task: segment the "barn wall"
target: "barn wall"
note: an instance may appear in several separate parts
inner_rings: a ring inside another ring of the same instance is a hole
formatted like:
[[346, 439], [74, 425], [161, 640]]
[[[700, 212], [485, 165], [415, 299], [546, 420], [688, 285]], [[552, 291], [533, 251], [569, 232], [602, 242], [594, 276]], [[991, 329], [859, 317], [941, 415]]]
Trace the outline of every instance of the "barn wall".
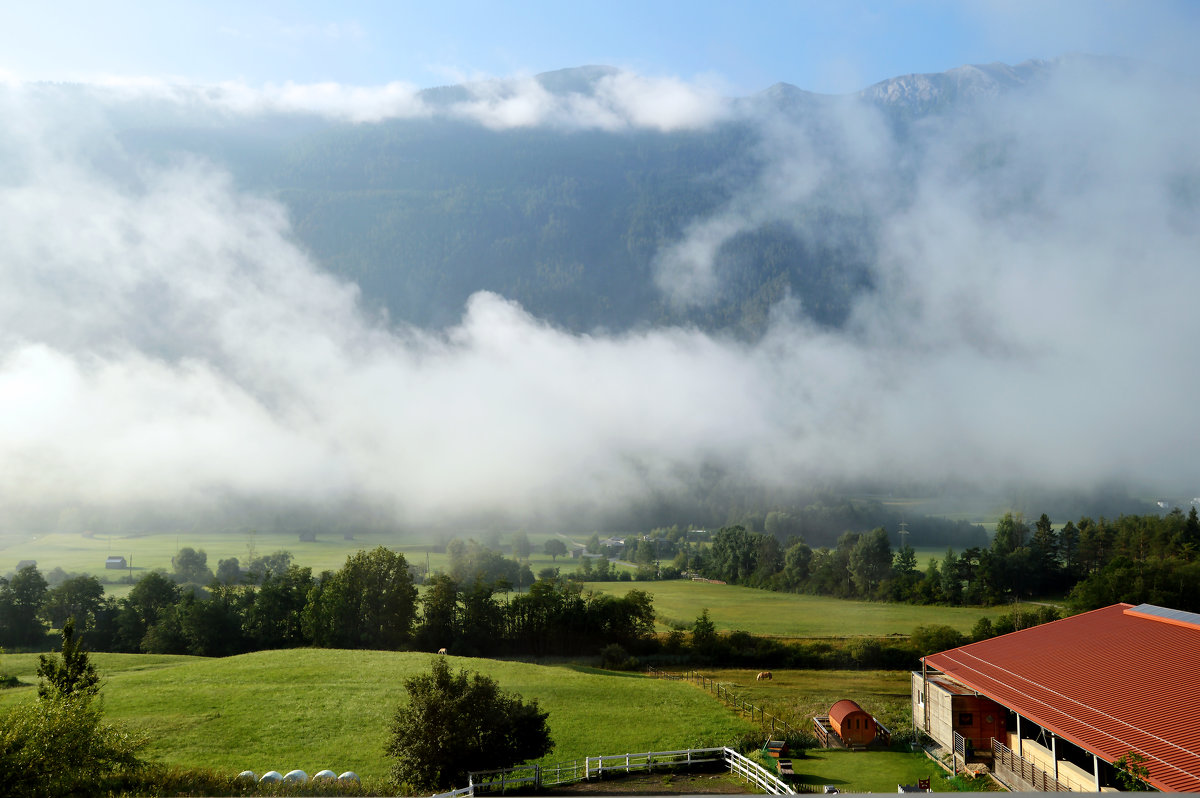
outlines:
[[947, 691], [931, 683], [928, 695], [930, 727], [927, 732], [932, 738], [942, 746], [949, 749], [953, 748], [953, 735], [952, 716], [953, 708], [952, 695]]
[[1007, 710], [994, 701], [983, 696], [965, 695], [955, 695], [952, 700], [953, 709], [952, 722], [954, 730], [970, 742], [976, 751], [988, 755], [991, 749], [990, 740], [994, 738], [1003, 742], [1006, 738], [1005, 722], [1007, 715]]
[[922, 702], [923, 682], [920, 672], [910, 672], [911, 701], [912, 715], [916, 728], [926, 731], [925, 724], [924, 706]]

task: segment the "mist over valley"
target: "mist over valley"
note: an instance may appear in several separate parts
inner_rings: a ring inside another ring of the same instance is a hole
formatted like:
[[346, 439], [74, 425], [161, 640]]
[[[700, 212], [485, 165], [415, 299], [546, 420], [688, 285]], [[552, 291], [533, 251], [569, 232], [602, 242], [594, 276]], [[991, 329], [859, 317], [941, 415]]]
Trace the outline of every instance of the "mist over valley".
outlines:
[[1120, 513], [1155, 497], [1182, 504], [1200, 492], [1195, 423], [1200, 167], [1195, 83], [1128, 61], [1076, 56], [900, 77], [848, 95], [821, 95], [782, 83], [750, 96], [728, 97], [715, 85], [594, 66], [424, 90], [397, 83], [369, 90], [337, 84], [7, 83], [0, 91], [0, 526], [9, 536], [66, 528], [118, 533], [174, 526], [198, 532], [263, 524], [351, 525], [363, 529], [469, 528], [622, 529], [674, 523], [716, 525], [742, 514], [845, 496], [937, 498], [929, 512], [993, 505], [1030, 511]]

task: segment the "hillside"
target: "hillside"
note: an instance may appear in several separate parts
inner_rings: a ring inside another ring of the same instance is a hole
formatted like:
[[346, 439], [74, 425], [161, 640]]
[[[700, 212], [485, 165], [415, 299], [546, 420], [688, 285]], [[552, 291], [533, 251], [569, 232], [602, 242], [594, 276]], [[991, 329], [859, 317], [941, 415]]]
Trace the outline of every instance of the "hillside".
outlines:
[[[302, 649], [265, 652], [221, 659], [108, 654], [91, 655], [102, 675], [106, 719], [147, 733], [150, 757], [174, 765], [211, 768], [229, 772], [304, 769], [311, 773], [326, 767], [339, 771], [351, 769], [370, 780], [385, 779], [389, 765], [383, 753], [391, 716], [404, 697], [403, 678], [427, 670], [432, 654]], [[498, 681], [502, 689], [533, 699], [547, 712], [556, 749], [543, 761], [555, 762], [621, 751], [668, 750], [722, 744], [754, 728], [701, 691], [686, 684], [574, 666], [551, 666], [450, 657], [451, 667], [482, 671]], [[8, 655], [3, 666], [29, 684], [35, 683], [36, 655]], [[34, 697], [33, 687], [0, 692], [0, 708]]]
[[[816, 95], [785, 83], [731, 102], [731, 111], [715, 123], [680, 130], [594, 129], [549, 125], [496, 128], [457, 116], [454, 109], [486, 94], [520, 91], [509, 86], [453, 86], [424, 90], [419, 96], [433, 116], [350, 123], [293, 114], [232, 116], [147, 103], [124, 105], [109, 113], [126, 158], [172, 163], [199, 156], [230, 172], [239, 185], [281, 200], [288, 208], [296, 234], [322, 265], [359, 285], [366, 302], [396, 321], [439, 328], [456, 322], [469, 295], [488, 290], [517, 301], [533, 315], [575, 331], [680, 323], [754, 336], [764, 331], [771, 308], [789, 297], [801, 299], [805, 316], [822, 325], [842, 325], [856, 299], [873, 287], [880, 228], [920, 169], [931, 131], [920, 120], [971, 114], [1007, 95], [1035, 90], [1078, 59], [962, 67], [942, 74], [900, 76], [843, 97]], [[702, 303], [679, 303], [660, 289], [663, 252], [703, 221], [732, 211], [751, 217], [716, 246], [714, 270], [721, 280], [718, 294]], [[809, 159], [825, 162], [824, 173], [779, 215], [742, 210], [748, 199], [767, 190], [781, 143], [788, 140], [803, 142]], [[550, 98], [577, 103], [594, 98], [618, 72], [609, 67], [582, 67], [537, 75], [536, 82]], [[867, 136], [875, 123], [887, 125], [897, 150], [885, 174], [864, 172], [845, 130], [848, 115], [858, 115]], [[883, 177], [885, 196], [869, 197], [877, 188], [862, 183]]]

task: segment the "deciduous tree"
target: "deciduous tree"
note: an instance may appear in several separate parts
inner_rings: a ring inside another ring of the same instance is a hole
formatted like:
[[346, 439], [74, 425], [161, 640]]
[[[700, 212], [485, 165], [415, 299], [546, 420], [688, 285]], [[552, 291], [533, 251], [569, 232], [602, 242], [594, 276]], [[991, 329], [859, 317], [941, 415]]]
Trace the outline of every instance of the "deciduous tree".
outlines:
[[430, 792], [465, 785], [469, 771], [505, 768], [549, 753], [553, 747], [547, 722], [548, 713], [541, 711], [536, 700], [527, 702], [515, 694], [502, 692], [497, 682], [486, 675], [461, 670], [455, 675], [444, 658], [434, 657], [431, 673], [406, 678], [407, 703], [398, 708], [393, 719], [387, 752], [395, 761], [390, 772], [394, 783], [405, 790]]
[[568, 552], [566, 545], [561, 539], [555, 538], [549, 538], [544, 545], [544, 553], [552, 557], [552, 561], [556, 561], [557, 556], [565, 556]]

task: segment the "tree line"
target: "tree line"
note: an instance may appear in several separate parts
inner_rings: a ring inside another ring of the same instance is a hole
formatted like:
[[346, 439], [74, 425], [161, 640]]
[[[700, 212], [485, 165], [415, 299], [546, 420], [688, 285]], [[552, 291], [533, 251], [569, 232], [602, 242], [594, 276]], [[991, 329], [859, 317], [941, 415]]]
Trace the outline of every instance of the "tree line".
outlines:
[[[525, 592], [508, 595], [511, 574], [520, 580], [521, 565], [469, 543], [451, 557], [451, 573], [430, 576], [424, 595], [419, 598], [413, 570], [403, 555], [381, 547], [351, 555], [341, 569], [314, 575], [310, 568], [295, 565], [286, 551], [255, 560], [247, 571], [219, 567], [216, 575], [207, 569], [205, 553], [185, 548], [175, 559], [175, 573], [146, 572], [123, 599], [104, 595], [103, 585], [92, 575], [73, 576], [51, 588], [35, 565], [21, 569], [10, 579], [0, 579], [0, 646], [36, 648], [45, 644], [49, 627], [62, 628], [72, 617], [91, 650], [224, 656], [259, 650], [307, 646], [360, 649], [448, 649], [451, 653], [469, 655], [531, 654], [535, 655], [590, 654], [609, 644], [632, 646], [653, 633], [654, 613], [650, 595], [634, 589], [623, 598], [586, 591], [578, 583], [557, 579], [536, 581]], [[208, 578], [203, 589], [194, 578]]]
[[792, 536], [782, 543], [777, 535], [751, 531], [740, 525], [723, 528], [712, 537], [711, 546], [693, 551], [686, 565], [707, 578], [766, 589], [923, 604], [992, 605], [1040, 596], [1064, 596], [1072, 610], [1083, 611], [1119, 602], [1150, 603], [1200, 612], [1200, 520], [1195, 506], [1185, 515], [1178, 507], [1165, 515], [1122, 515], [1114, 520], [1084, 517], [1057, 527], [1045, 513], [1030, 526], [1020, 514], [1007, 513], [1000, 519], [989, 545], [947, 550], [942, 558], [932, 558], [922, 571], [911, 545], [894, 549], [883, 526], [867, 532], [843, 532], [835, 546], [811, 547], [802, 537]]

